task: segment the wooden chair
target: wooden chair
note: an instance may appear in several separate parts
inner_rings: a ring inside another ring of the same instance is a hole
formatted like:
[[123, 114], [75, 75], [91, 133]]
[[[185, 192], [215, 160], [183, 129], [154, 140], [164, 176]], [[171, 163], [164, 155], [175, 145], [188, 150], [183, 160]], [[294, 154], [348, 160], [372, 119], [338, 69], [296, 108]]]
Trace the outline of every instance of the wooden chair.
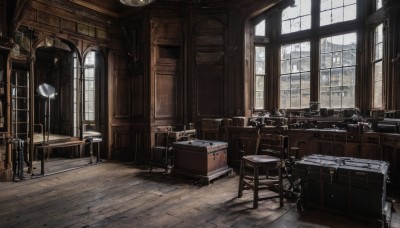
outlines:
[[[254, 209], [258, 207], [258, 201], [270, 199], [279, 197], [280, 206], [283, 207], [283, 186], [282, 169], [284, 165], [285, 148], [287, 143], [287, 138], [286, 136], [271, 134], [261, 134], [258, 136], [256, 149], [254, 155], [243, 156], [241, 160], [238, 198], [242, 197], [244, 188], [247, 187], [253, 190], [253, 207]], [[267, 189], [271, 190], [278, 184], [278, 193], [279, 194], [262, 198], [259, 197], [259, 190]], [[277, 177], [270, 177], [270, 171], [275, 170], [277, 173]], [[245, 174], [246, 169], [249, 169], [253, 171], [251, 176]], [[266, 170], [266, 175], [260, 175], [260, 170]]]

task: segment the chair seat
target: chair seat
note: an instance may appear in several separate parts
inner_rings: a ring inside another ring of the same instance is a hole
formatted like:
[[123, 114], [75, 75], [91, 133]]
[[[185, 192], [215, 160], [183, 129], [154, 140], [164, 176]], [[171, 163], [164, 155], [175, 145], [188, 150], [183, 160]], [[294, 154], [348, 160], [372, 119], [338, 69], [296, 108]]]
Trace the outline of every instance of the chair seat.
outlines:
[[260, 165], [264, 165], [269, 163], [273, 163], [280, 162], [280, 160], [279, 158], [267, 155], [247, 155], [249, 156], [244, 156], [241, 158], [247, 162], [255, 163], [259, 163]]
[[[242, 197], [244, 188], [246, 187], [253, 190], [253, 208], [258, 208], [258, 200], [264, 200], [279, 197], [279, 205], [283, 207], [283, 185], [282, 174], [285, 141], [286, 137], [281, 135], [262, 134], [258, 136], [255, 154], [253, 155], [247, 155], [242, 157], [241, 162], [239, 183], [238, 198]], [[278, 194], [267, 197], [259, 198], [259, 190], [269, 189], [270, 190], [277, 186]], [[278, 175], [278, 178], [272, 178], [269, 174], [270, 171], [277, 171]], [[265, 179], [263, 175], [259, 175], [260, 171], [266, 171]], [[249, 171], [253, 171], [251, 175], [247, 175]], [[258, 154], [260, 153], [268, 153], [266, 154]]]

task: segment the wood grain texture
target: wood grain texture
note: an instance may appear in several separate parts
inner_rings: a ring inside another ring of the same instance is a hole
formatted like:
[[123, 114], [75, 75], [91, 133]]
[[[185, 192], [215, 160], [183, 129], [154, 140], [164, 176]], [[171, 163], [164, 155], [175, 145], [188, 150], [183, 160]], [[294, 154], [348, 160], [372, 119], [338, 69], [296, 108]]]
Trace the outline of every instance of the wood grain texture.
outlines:
[[[245, 190], [242, 198], [237, 198], [237, 191], [238, 177], [234, 174], [218, 180], [207, 186], [193, 185], [193, 180], [180, 178], [155, 172], [150, 174], [145, 167], [137, 167], [125, 164], [106, 162], [100, 164], [45, 177], [16, 183], [5, 183], [0, 185], [0, 227], [151, 227], [295, 227], [295, 223], [301, 226], [314, 227], [326, 226], [331, 227], [369, 227], [373, 225], [337, 215], [319, 212], [314, 210], [301, 215], [293, 208], [293, 203], [285, 202], [284, 208], [279, 208], [277, 200], [261, 201], [257, 210], [252, 209], [252, 194]], [[400, 227], [398, 214], [393, 214], [392, 227]], [[399, 210], [399, 204], [394, 205]]]

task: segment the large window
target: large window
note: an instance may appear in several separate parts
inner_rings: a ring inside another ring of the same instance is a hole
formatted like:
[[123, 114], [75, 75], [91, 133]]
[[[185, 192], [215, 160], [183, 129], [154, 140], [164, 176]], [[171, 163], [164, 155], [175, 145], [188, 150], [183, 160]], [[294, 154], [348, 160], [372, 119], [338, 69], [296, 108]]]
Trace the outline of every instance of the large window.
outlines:
[[351, 33], [347, 34], [322, 38], [320, 41], [320, 99], [321, 107], [338, 108], [348, 108], [355, 107], [355, 86], [356, 64], [356, 33]]
[[254, 54], [255, 58], [254, 63], [255, 61], [254, 68], [254, 96], [253, 94], [254, 100], [254, 108], [257, 110], [261, 110], [265, 109], [265, 94], [266, 96], [265, 86], [267, 67], [267, 54], [268, 48], [264, 38], [265, 38], [266, 34], [266, 23], [264, 19], [262, 21], [255, 25], [255, 30], [256, 42], [254, 46]]
[[265, 93], [265, 81], [266, 63], [265, 58], [266, 60], [266, 47], [262, 46], [256, 46], [255, 49], [255, 53], [256, 59], [255, 64], [256, 62], [255, 71], [255, 109], [264, 109]]
[[373, 63], [373, 108], [382, 108], [383, 106], [382, 100], [383, 82], [383, 76], [382, 78], [383, 72], [382, 64], [383, 62], [383, 24], [379, 24], [374, 30], [374, 40], [372, 61]]
[[84, 86], [84, 120], [87, 121], [95, 121], [95, 53], [96, 52], [92, 51], [86, 56], [85, 61]]
[[[280, 66], [280, 76], [279, 85], [280, 91], [279, 108], [288, 109], [305, 108], [309, 107], [310, 101], [320, 101], [321, 107], [330, 108], [351, 108], [355, 107], [355, 99], [357, 56], [357, 35], [356, 30], [358, 26], [354, 23], [349, 23], [357, 18], [357, 0], [318, 0], [314, 1], [306, 0], [296, 0], [294, 7], [289, 7], [283, 10], [281, 15], [282, 29], [281, 33], [285, 35], [284, 43], [281, 45]], [[303, 8], [307, 8], [310, 20], [310, 31], [303, 31], [299, 30], [287, 29], [284, 25], [288, 19], [287, 12], [291, 12], [292, 16]], [[338, 30], [337, 26], [330, 26], [337, 23], [341, 23], [346, 24], [346, 31], [342, 31]], [[313, 18], [320, 18], [319, 23], [312, 23]], [[312, 7], [320, 9], [318, 10], [311, 10]]]
[[280, 103], [281, 108], [289, 109], [290, 108], [304, 108], [309, 106], [310, 98], [310, 42], [304, 42], [300, 43], [296, 43], [281, 46], [281, 65], [280, 88]]

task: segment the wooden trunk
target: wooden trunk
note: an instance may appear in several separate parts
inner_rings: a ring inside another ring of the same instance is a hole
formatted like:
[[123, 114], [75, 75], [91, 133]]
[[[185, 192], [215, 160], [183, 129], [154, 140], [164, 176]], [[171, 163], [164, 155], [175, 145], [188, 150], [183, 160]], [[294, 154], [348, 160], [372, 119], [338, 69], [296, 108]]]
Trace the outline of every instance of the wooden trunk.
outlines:
[[200, 178], [202, 180], [206, 180], [207, 182], [227, 173], [231, 172], [231, 170], [227, 165], [227, 152], [228, 144], [225, 142], [202, 140], [196, 140], [192, 141], [188, 141], [178, 142], [173, 143], [174, 152], [175, 158], [175, 162], [173, 172], [180, 173], [186, 175]]

